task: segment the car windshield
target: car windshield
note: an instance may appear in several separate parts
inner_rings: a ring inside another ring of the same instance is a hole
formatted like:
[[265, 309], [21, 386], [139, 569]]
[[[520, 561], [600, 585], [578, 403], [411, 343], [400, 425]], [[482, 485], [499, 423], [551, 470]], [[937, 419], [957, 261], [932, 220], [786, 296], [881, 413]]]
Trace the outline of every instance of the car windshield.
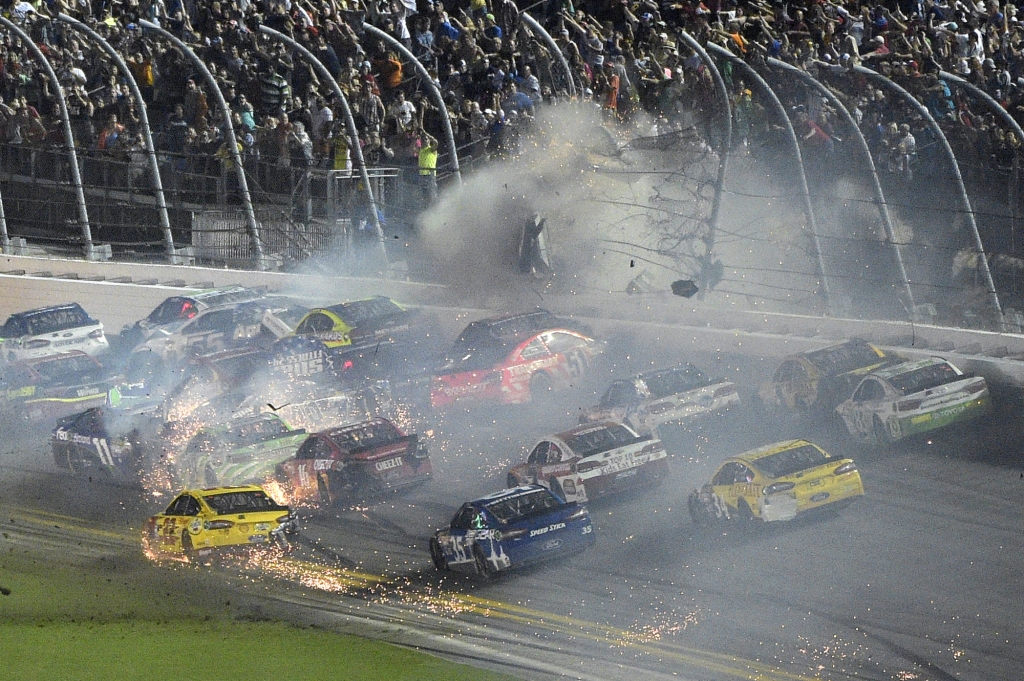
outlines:
[[806, 354], [806, 358], [825, 375], [834, 376], [861, 368], [878, 364], [885, 360], [867, 343], [854, 341], [826, 348]]
[[701, 371], [691, 366], [685, 366], [651, 375], [644, 378], [652, 399], [659, 399], [709, 385], [710, 381]]
[[491, 514], [503, 524], [510, 523], [546, 512], [561, 505], [560, 501], [546, 489], [537, 489], [489, 503], [486, 507]]
[[469, 324], [455, 341], [454, 346], [456, 350], [468, 350], [494, 339], [504, 337], [514, 336], [524, 333], [559, 327], [558, 319], [552, 314], [546, 310], [537, 310], [532, 312], [515, 315], [507, 318], [475, 321]]
[[400, 433], [391, 423], [384, 421], [366, 423], [357, 427], [340, 430], [329, 434], [329, 438], [345, 451], [374, 448], [393, 443], [402, 437]]
[[43, 381], [47, 383], [62, 383], [74, 382], [81, 379], [84, 374], [92, 372], [96, 379], [100, 378], [101, 369], [90, 357], [83, 355], [72, 355], [33, 364], [33, 368], [43, 377]]
[[589, 456], [630, 444], [636, 441], [637, 437], [621, 424], [613, 424], [585, 430], [569, 437], [565, 438], [565, 442], [574, 453], [581, 457]]
[[515, 346], [514, 342], [498, 339], [488, 338], [473, 347], [457, 351], [450, 364], [451, 369], [458, 371], [469, 371], [491, 369], [498, 364], [504, 362]]
[[26, 315], [25, 319], [29, 335], [39, 335], [89, 325], [97, 323], [88, 317], [82, 308], [76, 305], [53, 308]]
[[890, 377], [887, 381], [902, 395], [909, 395], [959, 380], [964, 377], [947, 363], [938, 363], [918, 368], [905, 373]]
[[206, 502], [218, 515], [222, 515], [268, 511], [284, 511], [288, 510], [286, 506], [281, 506], [261, 490], [247, 490], [245, 491], [234, 491], [210, 495], [205, 497]]
[[230, 442], [230, 446], [237, 447], [243, 447], [264, 442], [290, 434], [291, 432], [287, 425], [281, 420], [274, 418], [248, 422], [233, 426], [224, 434], [224, 439]]
[[400, 314], [403, 310], [392, 300], [385, 298], [373, 298], [365, 300], [354, 301], [334, 306], [328, 309], [334, 312], [347, 324], [352, 327], [357, 327], [377, 318]]
[[763, 472], [769, 478], [777, 478], [787, 476], [822, 465], [830, 461], [830, 457], [815, 446], [807, 444], [802, 446], [782, 451], [756, 460], [755, 466]]

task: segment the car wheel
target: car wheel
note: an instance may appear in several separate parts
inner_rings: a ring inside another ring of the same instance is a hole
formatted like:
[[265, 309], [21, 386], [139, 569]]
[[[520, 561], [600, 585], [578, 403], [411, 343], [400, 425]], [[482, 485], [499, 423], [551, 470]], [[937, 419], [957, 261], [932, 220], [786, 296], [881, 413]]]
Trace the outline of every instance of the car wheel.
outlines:
[[182, 552], [187, 555], [192, 553], [194, 548], [191, 536], [186, 529], [182, 535], [181, 542]]
[[550, 483], [550, 489], [552, 493], [553, 493], [563, 501], [566, 501], [565, 494], [559, 481], [555, 478], [551, 478]]
[[327, 475], [317, 475], [317, 485], [320, 504], [324, 506], [330, 506], [333, 500], [330, 491], [328, 481], [325, 479]]
[[507, 474], [506, 485], [509, 488], [514, 488], [520, 485], [518, 478], [511, 472]]
[[695, 489], [688, 497], [688, 509], [690, 517], [694, 525], [701, 527], [707, 526], [711, 522], [711, 518], [706, 507], [700, 500], [700, 493]]
[[739, 521], [745, 523], [751, 523], [756, 519], [746, 500], [741, 497], [738, 502], [736, 516]]
[[490, 578], [494, 575], [494, 570], [483, 554], [483, 551], [478, 546], [474, 546], [473, 551], [476, 568], [477, 576], [485, 580]]
[[887, 447], [891, 445], [894, 441], [888, 429], [877, 415], [873, 417], [873, 430], [875, 442], [878, 446]]
[[445, 561], [444, 556], [437, 539], [431, 537], [429, 545], [431, 557], [436, 570], [443, 572], [447, 570], [447, 565]]

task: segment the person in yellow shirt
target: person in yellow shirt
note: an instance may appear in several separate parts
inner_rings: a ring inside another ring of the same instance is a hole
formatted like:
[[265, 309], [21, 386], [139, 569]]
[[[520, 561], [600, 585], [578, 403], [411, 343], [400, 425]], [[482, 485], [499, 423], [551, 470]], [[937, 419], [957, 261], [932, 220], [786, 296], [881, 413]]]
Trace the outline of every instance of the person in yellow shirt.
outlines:
[[436, 172], [438, 153], [438, 140], [421, 128], [420, 133], [422, 143], [418, 153], [419, 178], [424, 198], [428, 205], [433, 205], [437, 199]]

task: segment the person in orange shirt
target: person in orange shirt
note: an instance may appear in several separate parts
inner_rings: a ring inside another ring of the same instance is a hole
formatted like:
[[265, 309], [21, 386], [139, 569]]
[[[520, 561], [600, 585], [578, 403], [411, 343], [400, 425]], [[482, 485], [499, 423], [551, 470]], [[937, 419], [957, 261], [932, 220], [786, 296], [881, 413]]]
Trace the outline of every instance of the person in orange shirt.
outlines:
[[386, 88], [391, 89], [397, 88], [401, 85], [403, 77], [403, 68], [401, 62], [398, 57], [394, 52], [389, 52], [385, 61], [381, 69], [381, 75]]
[[620, 79], [613, 68], [611, 63], [606, 61], [604, 64], [604, 70], [608, 85], [605, 94], [604, 108], [612, 113], [617, 115], [618, 111], [618, 101], [620, 86]]

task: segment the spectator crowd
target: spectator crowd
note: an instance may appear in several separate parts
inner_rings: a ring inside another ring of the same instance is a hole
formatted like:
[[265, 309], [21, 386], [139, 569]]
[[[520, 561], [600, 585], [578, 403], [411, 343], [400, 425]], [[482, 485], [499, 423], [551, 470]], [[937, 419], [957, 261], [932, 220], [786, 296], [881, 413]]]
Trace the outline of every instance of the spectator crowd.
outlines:
[[[603, 110], [609, 121], [632, 121], [643, 111], [658, 131], [675, 129], [716, 99], [709, 69], [680, 36], [682, 30], [702, 43], [714, 41], [759, 68], [769, 56], [794, 64], [826, 80], [846, 79], [839, 91], [862, 124], [885, 169], [910, 176], [926, 127], [851, 67], [860, 63], [887, 76], [913, 93], [935, 117], [983, 156], [1006, 165], [1023, 142], [975, 100], [937, 77], [940, 71], [954, 72], [989, 94], [1018, 120], [1024, 110], [1024, 28], [1015, 5], [954, 0], [790, 0], [545, 0], [520, 8], [510, 0], [295, 0], [3, 0], [2, 12], [26, 31], [53, 68], [64, 91], [76, 148], [134, 164], [133, 177], [145, 179], [139, 108], [123, 76], [97, 44], [55, 17], [62, 12], [88, 24], [122, 54], [141, 90], [162, 158], [176, 168], [195, 171], [197, 164], [226, 169], [233, 163], [225, 141], [223, 116], [201, 75], [183, 52], [139, 21], [154, 22], [186, 42], [210, 69], [228, 106], [245, 162], [272, 168], [351, 169], [351, 147], [333, 89], [307, 61], [257, 30], [263, 24], [292, 37], [320, 59], [351, 105], [364, 157], [369, 165], [396, 166], [430, 179], [445, 162], [445, 117], [450, 121], [462, 164], [514, 154], [538, 109], [570, 96], [560, 60], [567, 62], [578, 96]], [[10, 30], [0, 31], [0, 134], [8, 147], [59, 147], [65, 143], [54, 84], [34, 53]], [[800, 104], [793, 118], [805, 143], [831, 152], [836, 138], [835, 113], [820, 99]], [[733, 99], [737, 144], [747, 144], [764, 115], [740, 73], [720, 63]], [[431, 97], [399, 49], [363, 30], [364, 20], [387, 32], [419, 58], [442, 94], [443, 108]], [[519, 19], [526, 10], [546, 28], [559, 52]]]

